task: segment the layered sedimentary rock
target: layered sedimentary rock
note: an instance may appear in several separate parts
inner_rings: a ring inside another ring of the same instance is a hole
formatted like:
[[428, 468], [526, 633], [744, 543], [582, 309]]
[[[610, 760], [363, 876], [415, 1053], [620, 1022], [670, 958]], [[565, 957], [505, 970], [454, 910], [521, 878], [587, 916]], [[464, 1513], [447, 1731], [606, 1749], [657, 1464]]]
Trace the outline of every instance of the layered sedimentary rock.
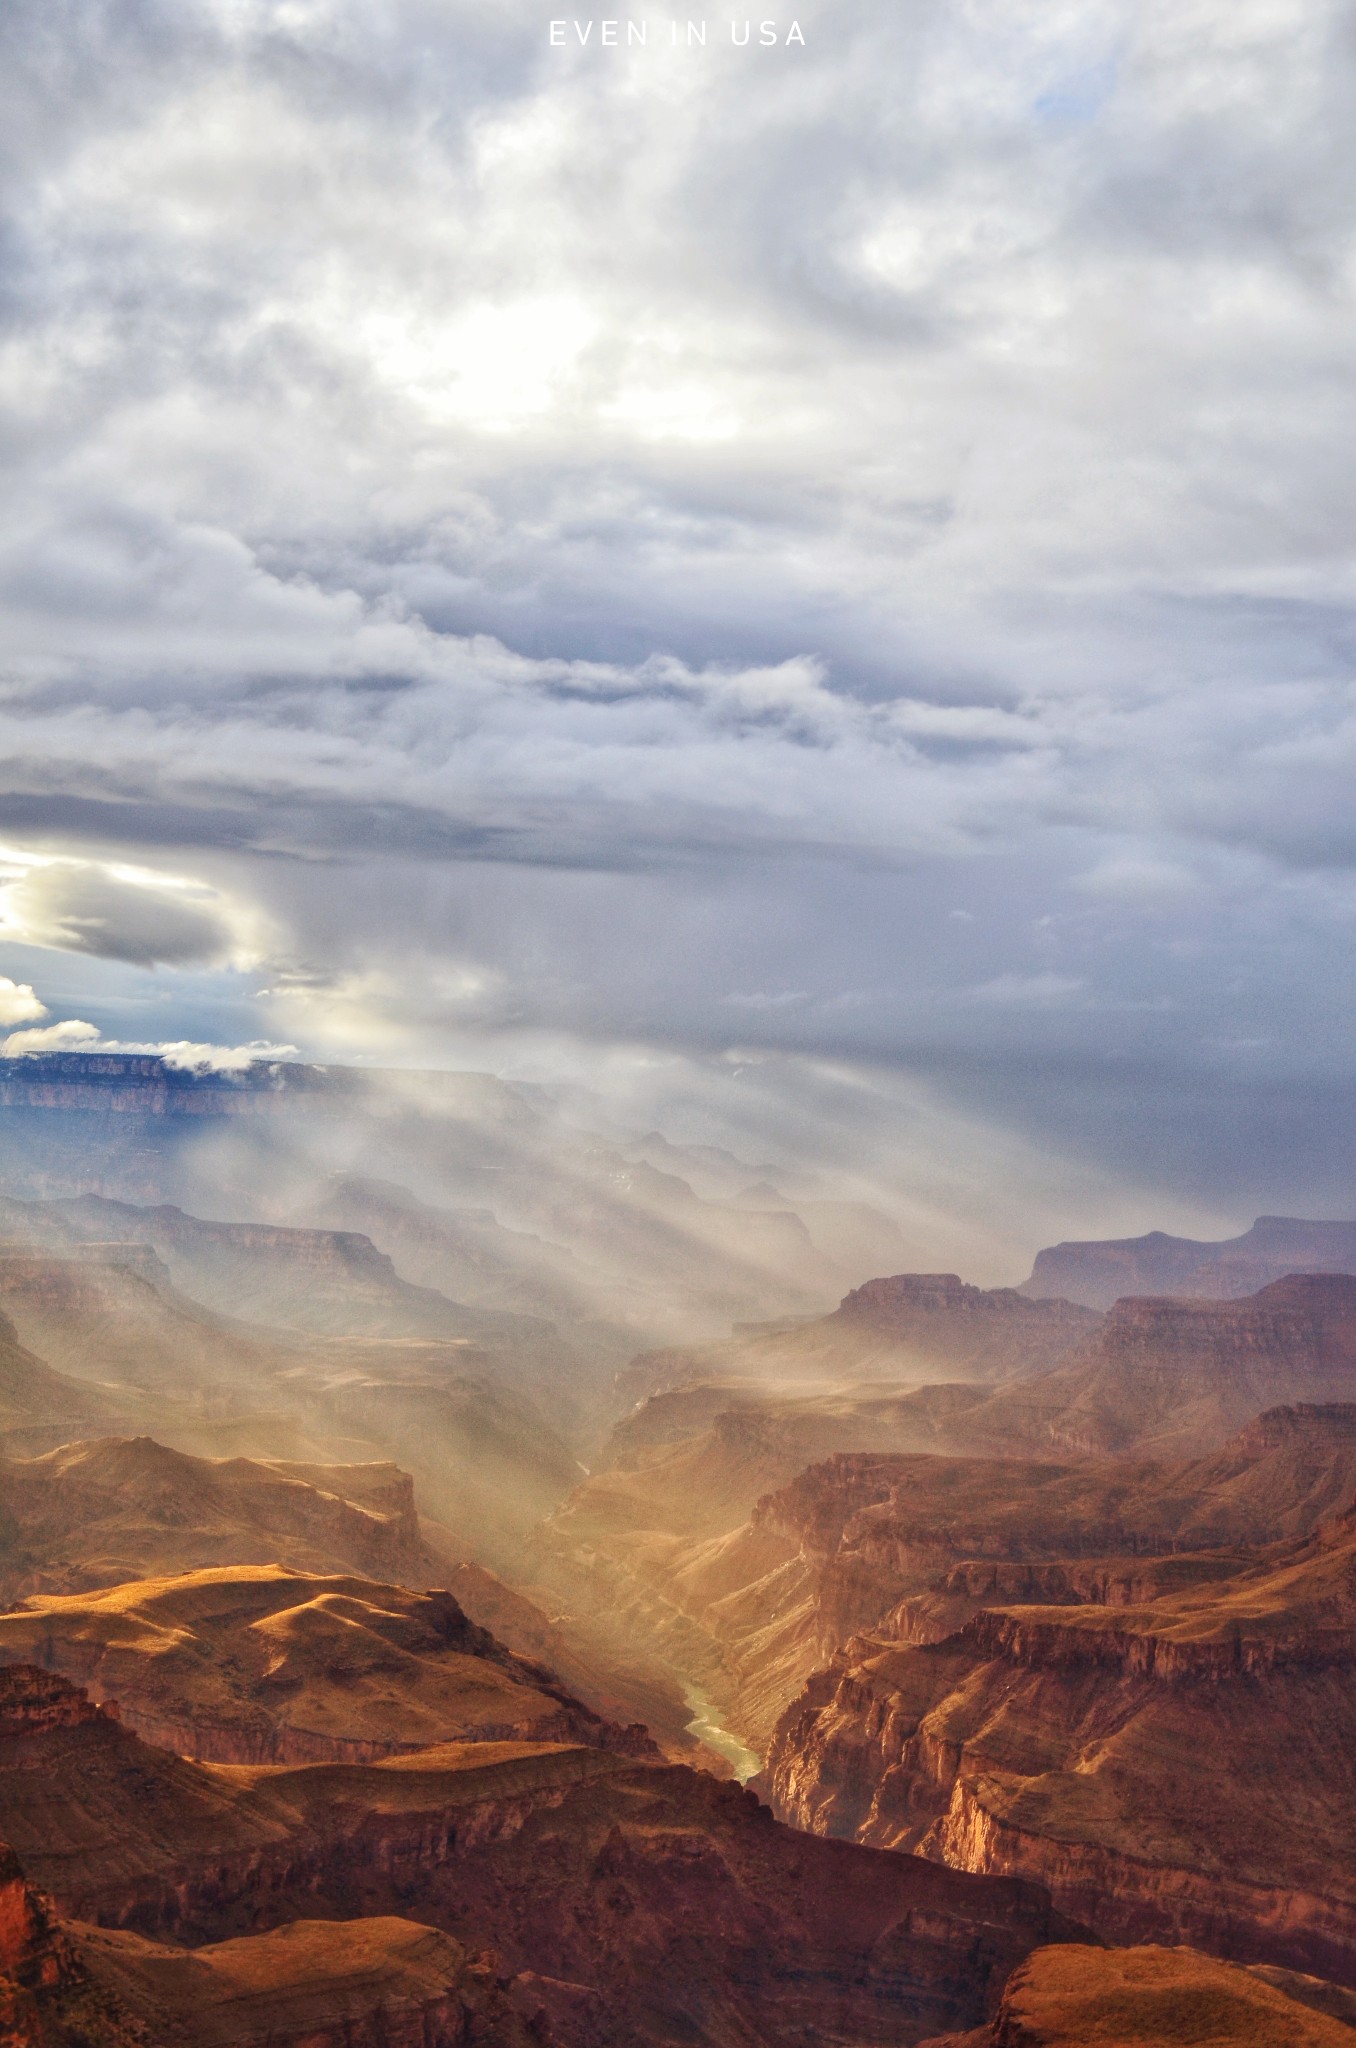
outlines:
[[72, 1925], [68, 1934], [84, 1978], [160, 2048], [466, 2048], [542, 2048], [542, 2036], [523, 2015], [532, 1987], [524, 1986], [515, 2005], [512, 1987], [498, 1982], [494, 1957], [474, 1954], [446, 1933], [393, 1915], [353, 1921], [301, 1920], [268, 1932], [187, 1950], [130, 1933]]
[[276, 1931], [188, 1950], [132, 1934], [59, 1919], [51, 1901], [29, 1883], [12, 1848], [0, 1843], [0, 2033], [11, 2048], [226, 2048], [463, 2048], [472, 2038], [484, 2048], [542, 2048], [542, 2034], [522, 2016], [533, 1987], [524, 1985], [518, 2004], [496, 1977], [494, 1957], [472, 1954], [446, 1933], [389, 1915], [356, 1921], [297, 1921]]
[[569, 1695], [548, 1672], [517, 1657], [468, 1619], [449, 1592], [417, 1593], [356, 1578], [302, 1574], [276, 1566], [234, 1566], [73, 1596], [31, 1596], [0, 1618], [0, 1660], [6, 1665], [33, 1664], [81, 1683], [98, 1700], [116, 1701], [121, 1718], [148, 1739], [194, 1757], [241, 1763], [380, 1757], [450, 1740], [568, 1740], [645, 1751], [645, 1737], [607, 1725]]
[[908, 1648], [863, 1640], [813, 1681], [779, 1726], [766, 1774], [777, 1811], [810, 1828], [911, 1849], [963, 1869], [1020, 1873], [1049, 1884], [1058, 1905], [1110, 1940], [1190, 1941], [1217, 1952], [1356, 1984], [1356, 1777], [1356, 1509], [1300, 1544], [1280, 1548], [1248, 1571], [1132, 1605], [986, 1608], [944, 1641]]
[[1018, 1291], [1028, 1298], [1061, 1297], [1096, 1308], [1108, 1308], [1120, 1297], [1150, 1295], [1231, 1298], [1252, 1294], [1275, 1280], [1297, 1273], [1356, 1273], [1356, 1223], [1308, 1221], [1281, 1217], [1260, 1217], [1241, 1237], [1214, 1243], [1179, 1238], [1155, 1231], [1137, 1239], [1069, 1242], [1040, 1251], [1029, 1278]]
[[800, 1380], [921, 1382], [942, 1379], [994, 1382], [1047, 1370], [1094, 1334], [1101, 1320], [1095, 1312], [1069, 1301], [1028, 1299], [1012, 1288], [980, 1289], [951, 1274], [906, 1273], [871, 1280], [849, 1292], [832, 1314], [781, 1328], [738, 1335], [732, 1341], [641, 1354], [619, 1380], [619, 1390], [632, 1400], [694, 1380], [739, 1379], [777, 1383]]
[[349, 1573], [416, 1586], [444, 1583], [451, 1568], [426, 1542], [421, 1532], [411, 1479], [391, 1463], [332, 1466], [193, 1457], [143, 1437], [94, 1439], [66, 1445], [39, 1457], [0, 1459], [0, 1598], [7, 1602], [31, 1593], [71, 1593], [231, 1564], [280, 1563], [300, 1571]]
[[1095, 1341], [1056, 1369], [969, 1407], [949, 1425], [956, 1444], [1029, 1446], [1041, 1453], [1185, 1455], [1210, 1451], [1254, 1414], [1278, 1404], [1356, 1399], [1356, 1277], [1304, 1275], [1282, 1279], [1239, 1301], [1211, 1301], [1135, 1298], [1117, 1301]]
[[521, 2011], [542, 2015], [562, 2048], [617, 2048], [703, 2041], [715, 2048], [804, 2048], [835, 2039], [884, 2048], [981, 2021], [1013, 1966], [1036, 1946], [1070, 1936], [1039, 1887], [970, 1877], [910, 1858], [797, 1835], [781, 1827], [746, 1793], [684, 1768], [642, 1763], [606, 1750], [556, 1744], [455, 1744], [377, 1763], [261, 1769], [202, 1764], [152, 1748], [69, 1688], [35, 1673], [43, 1711], [28, 1723], [19, 1673], [0, 1705], [0, 1827], [64, 1915], [193, 1947], [321, 1916], [368, 1919], [395, 1912], [494, 1951]]
[[1356, 2001], [1337, 1987], [1293, 1973], [1260, 1971], [1237, 1967], [1185, 1947], [1167, 1948], [1150, 1944], [1129, 1950], [1060, 1945], [1036, 1952], [1013, 1973], [993, 2020], [980, 2030], [927, 2043], [925, 2048], [1132, 2048], [1180, 2048], [1184, 2042], [1208, 2043], [1210, 2048], [1348, 2048], [1356, 2018]]

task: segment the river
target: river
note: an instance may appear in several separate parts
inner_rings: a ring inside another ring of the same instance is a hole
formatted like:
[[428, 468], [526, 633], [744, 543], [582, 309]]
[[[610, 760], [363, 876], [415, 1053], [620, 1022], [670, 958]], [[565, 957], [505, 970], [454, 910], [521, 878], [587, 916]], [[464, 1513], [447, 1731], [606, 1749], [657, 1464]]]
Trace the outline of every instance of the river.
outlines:
[[735, 1779], [744, 1784], [762, 1768], [762, 1759], [719, 1723], [715, 1705], [703, 1691], [689, 1681], [682, 1680], [685, 1704], [692, 1710], [694, 1718], [686, 1724], [687, 1731], [730, 1763]]

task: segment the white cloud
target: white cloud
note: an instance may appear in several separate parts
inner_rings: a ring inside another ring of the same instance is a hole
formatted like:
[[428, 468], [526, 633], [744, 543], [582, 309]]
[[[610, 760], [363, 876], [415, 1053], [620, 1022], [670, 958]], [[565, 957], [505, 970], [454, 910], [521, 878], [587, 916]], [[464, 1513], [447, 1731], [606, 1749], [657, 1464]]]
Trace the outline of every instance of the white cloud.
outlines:
[[28, 1053], [59, 1051], [87, 1051], [93, 1049], [102, 1036], [97, 1027], [81, 1020], [66, 1020], [49, 1025], [20, 1030], [9, 1034], [0, 1044], [0, 1054], [12, 1056]]
[[0, 976], [0, 1025], [8, 1026], [25, 1023], [45, 1017], [49, 1012], [29, 984], [16, 984], [11, 978]]

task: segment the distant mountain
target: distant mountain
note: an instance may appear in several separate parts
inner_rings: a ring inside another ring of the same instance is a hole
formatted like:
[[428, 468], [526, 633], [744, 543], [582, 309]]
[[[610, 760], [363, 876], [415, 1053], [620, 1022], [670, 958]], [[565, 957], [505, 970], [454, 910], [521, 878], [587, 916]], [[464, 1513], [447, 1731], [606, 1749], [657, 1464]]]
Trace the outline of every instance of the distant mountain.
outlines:
[[1038, 1252], [1031, 1275], [1017, 1291], [1031, 1298], [1060, 1297], [1104, 1310], [1124, 1296], [1168, 1295], [1222, 1299], [1250, 1295], [1275, 1280], [1294, 1273], [1356, 1273], [1356, 1223], [1310, 1221], [1281, 1217], [1260, 1217], [1242, 1236], [1213, 1244], [1153, 1232], [1135, 1239], [1064, 1243]]
[[52, 1370], [20, 1342], [12, 1320], [0, 1311], [0, 1441], [29, 1448], [45, 1448], [54, 1440], [59, 1442], [77, 1430], [114, 1427], [127, 1413], [114, 1398]]
[[[323, 1234], [206, 1225], [178, 1211], [146, 1212], [93, 1199], [48, 1205], [0, 1201], [0, 1225], [47, 1234], [53, 1247], [0, 1242], [0, 1301], [13, 1339], [8, 1358], [0, 1342], [0, 1433], [13, 1451], [43, 1451], [78, 1437], [149, 1434], [181, 1451], [317, 1463], [393, 1460], [415, 1476], [423, 1503], [450, 1531], [456, 1554], [501, 1561], [579, 1476], [577, 1457], [506, 1367], [506, 1351], [464, 1339], [280, 1331], [225, 1315], [182, 1293], [157, 1249], [174, 1257], [181, 1277], [239, 1305], [305, 1303], [308, 1275], [315, 1275], [318, 1320], [332, 1315], [336, 1298], [353, 1303], [354, 1321], [375, 1294], [374, 1320], [397, 1315], [405, 1293], [422, 1306], [422, 1292], [392, 1278], [388, 1264], [361, 1240], [354, 1268]], [[573, 1412], [549, 1347], [537, 1355], [543, 1401], [568, 1425]], [[111, 1210], [131, 1242], [81, 1241], [77, 1230], [108, 1227]], [[507, 1353], [507, 1364], [529, 1377], [522, 1353]]]
[[830, 1315], [737, 1333], [732, 1340], [640, 1354], [618, 1379], [619, 1392], [634, 1399], [693, 1380], [736, 1379], [774, 1383], [799, 1380], [916, 1382], [931, 1380], [1001, 1381], [1046, 1370], [1097, 1332], [1101, 1319], [1097, 1312], [1064, 1300], [1028, 1299], [1014, 1289], [980, 1289], [951, 1274], [906, 1273], [868, 1281], [852, 1290]]
[[580, 1341], [575, 1376], [604, 1390], [624, 1358], [648, 1344], [695, 1339], [738, 1321], [820, 1311], [900, 1245], [894, 1223], [876, 1210], [817, 1185], [801, 1197], [766, 1178], [775, 1168], [617, 1128], [579, 1091], [558, 1102], [551, 1092], [481, 1074], [384, 1072], [262, 1061], [233, 1074], [188, 1073], [150, 1055], [31, 1054], [0, 1061], [0, 1191], [28, 1201], [95, 1195], [157, 1209], [173, 1206], [212, 1221], [356, 1230], [396, 1262], [398, 1278], [466, 1304], [470, 1313], [544, 1315]]

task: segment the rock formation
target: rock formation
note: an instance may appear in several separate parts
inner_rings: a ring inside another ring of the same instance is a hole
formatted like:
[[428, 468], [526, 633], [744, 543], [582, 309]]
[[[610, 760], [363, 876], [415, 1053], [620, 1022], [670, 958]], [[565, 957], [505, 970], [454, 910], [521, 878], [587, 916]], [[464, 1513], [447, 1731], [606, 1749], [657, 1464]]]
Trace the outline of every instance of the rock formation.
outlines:
[[1058, 1906], [1111, 1941], [1191, 1941], [1225, 1956], [1276, 1964], [1356, 1985], [1356, 1783], [1349, 1768], [1356, 1728], [1356, 1508], [1300, 1543], [1276, 1548], [1247, 1570], [1129, 1605], [987, 1607], [943, 1641], [911, 1647], [862, 1640], [810, 1686], [781, 1722], [766, 1771], [777, 1811], [807, 1827], [911, 1849], [959, 1868], [1024, 1875], [1048, 1883]]
[[948, 1424], [955, 1446], [1029, 1446], [1039, 1454], [1139, 1452], [1148, 1455], [1188, 1455], [1209, 1451], [1261, 1410], [1284, 1403], [1356, 1399], [1356, 1276], [1300, 1275], [1278, 1280], [1242, 1300], [1223, 1301], [1129, 1298], [1116, 1302], [1096, 1339], [1053, 1370], [969, 1406]]
[[871, 1280], [849, 1292], [832, 1314], [785, 1327], [739, 1335], [730, 1341], [639, 1355], [618, 1382], [622, 1396], [635, 1399], [698, 1379], [782, 1383], [799, 1380], [920, 1382], [939, 1379], [993, 1382], [1046, 1370], [1094, 1334], [1100, 1321], [1095, 1312], [1069, 1301], [1028, 1299], [1011, 1288], [985, 1290], [965, 1283], [956, 1275], [910, 1273]]

